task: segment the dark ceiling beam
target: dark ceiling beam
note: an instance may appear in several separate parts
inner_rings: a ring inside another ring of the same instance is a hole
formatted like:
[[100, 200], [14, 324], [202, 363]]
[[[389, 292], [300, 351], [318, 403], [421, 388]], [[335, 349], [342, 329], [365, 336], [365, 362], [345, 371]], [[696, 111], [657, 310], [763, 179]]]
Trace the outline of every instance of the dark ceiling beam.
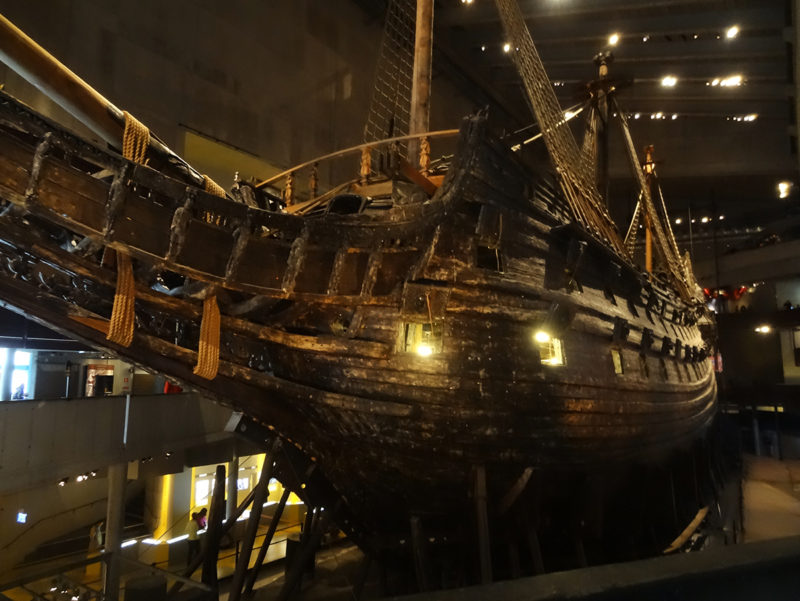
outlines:
[[[651, 0], [646, 2], [641, 0], [629, 0], [622, 2], [603, 2], [596, 0], [589, 0], [581, 4], [561, 2], [554, 6], [545, 8], [543, 2], [521, 2], [520, 7], [526, 20], [535, 20], [601, 16], [608, 18], [610, 13], [619, 13], [628, 17], [653, 16], [659, 11], [690, 10], [701, 10], [724, 9], [728, 3], [723, 0]], [[499, 17], [493, 3], [485, 2], [480, 4], [476, 3], [467, 7], [456, 5], [439, 12], [441, 21], [445, 25], [465, 25], [478, 22], [499, 22]]]
[[[616, 56], [614, 65], [641, 64], [650, 64], [663, 65], [664, 70], [670, 66], [685, 63], [692, 64], [701, 61], [705, 63], [730, 63], [740, 68], [747, 64], [755, 62], [776, 62], [785, 60], [785, 54], [781, 52], [764, 52], [752, 54], [728, 54], [705, 55], [690, 54], [663, 56]], [[590, 59], [582, 58], [552, 59], [544, 61], [546, 68], [557, 68], [563, 66], [585, 66], [590, 63]], [[515, 68], [512, 62], [498, 60], [489, 65], [492, 70], [507, 68]]]

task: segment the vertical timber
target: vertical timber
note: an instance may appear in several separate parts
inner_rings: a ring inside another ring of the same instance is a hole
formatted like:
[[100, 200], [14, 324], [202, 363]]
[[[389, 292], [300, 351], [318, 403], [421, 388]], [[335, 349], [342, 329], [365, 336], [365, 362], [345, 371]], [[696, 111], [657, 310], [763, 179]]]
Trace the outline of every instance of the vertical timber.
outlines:
[[[412, 80], [410, 121], [409, 128], [411, 135], [423, 133], [429, 131], [429, 121], [431, 82], [433, 36], [433, 0], [417, 0], [416, 27], [414, 65]], [[409, 142], [408, 151], [409, 162], [417, 168], [420, 139], [414, 139]]]

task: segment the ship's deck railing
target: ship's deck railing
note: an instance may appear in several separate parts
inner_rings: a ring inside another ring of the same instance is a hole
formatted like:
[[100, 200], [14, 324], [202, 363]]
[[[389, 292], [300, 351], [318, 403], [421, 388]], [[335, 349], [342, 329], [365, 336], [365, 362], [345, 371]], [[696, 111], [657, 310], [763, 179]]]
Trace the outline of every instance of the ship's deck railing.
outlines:
[[[353, 190], [364, 190], [366, 186], [378, 180], [388, 178], [394, 173], [399, 173], [422, 188], [431, 196], [441, 182], [442, 176], [434, 174], [437, 168], [445, 162], [441, 159], [431, 160], [430, 140], [443, 140], [456, 137], [459, 129], [447, 129], [394, 137], [363, 143], [323, 155], [296, 165], [256, 184], [255, 188], [280, 190], [281, 200], [286, 206], [286, 212], [302, 214], [323, 204], [337, 194]], [[409, 142], [417, 143], [419, 147], [419, 166], [413, 166], [404, 157], [401, 144]], [[359, 157], [357, 178], [348, 178], [346, 174], [352, 172], [352, 162], [341, 168], [333, 163], [342, 159], [351, 159], [355, 156]], [[328, 180], [344, 182], [333, 186], [320, 194], [320, 169], [327, 169]], [[298, 178], [306, 172], [308, 177], [306, 190], [299, 190]], [[451, 153], [454, 149], [452, 145], [442, 145]]]

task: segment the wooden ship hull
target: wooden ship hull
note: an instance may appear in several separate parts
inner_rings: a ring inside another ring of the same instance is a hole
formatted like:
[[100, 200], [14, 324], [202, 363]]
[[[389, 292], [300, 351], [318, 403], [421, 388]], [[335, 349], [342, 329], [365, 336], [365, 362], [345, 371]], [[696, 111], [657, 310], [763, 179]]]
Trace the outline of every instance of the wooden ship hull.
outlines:
[[[387, 510], [425, 514], [445, 510], [467, 493], [473, 466], [484, 465], [497, 490], [510, 487], [526, 468], [577, 470], [662, 456], [700, 436], [715, 414], [715, 381], [698, 325], [699, 309], [680, 302], [609, 252], [606, 246], [566, 221], [550, 176], [532, 173], [489, 136], [481, 116], [464, 121], [457, 158], [434, 197], [423, 203], [398, 204], [382, 214], [299, 216], [270, 212], [205, 193], [82, 141], [4, 96], [0, 102], [0, 197], [4, 202], [0, 232], [0, 297], [11, 306], [58, 329], [203, 390], [255, 417], [313, 456], [362, 521], [377, 530]], [[131, 255], [136, 279], [135, 333], [128, 348], [105, 340], [117, 284], [107, 248]], [[222, 311], [219, 372], [210, 380], [194, 375], [204, 294], [213, 287]], [[560, 356], [550, 365], [534, 335], [543, 328], [561, 343]], [[184, 275], [189, 284], [170, 294], [157, 290], [162, 272]], [[430, 355], [422, 356], [411, 337], [416, 328], [429, 337]]]
[[[530, 165], [490, 134], [484, 114], [464, 119], [456, 154], [439, 180], [402, 165], [376, 184], [363, 169], [362, 180], [331, 191], [317, 212], [270, 210], [260, 191], [237, 183], [230, 196], [201, 189], [190, 168], [156, 145], [150, 166], [88, 143], [0, 93], [0, 299], [7, 306], [81, 340], [202, 391], [250, 416], [262, 439], [279, 436], [296, 459], [287, 476], [313, 507], [331, 506], [334, 521], [371, 555], [404, 553], [413, 538], [416, 558], [424, 555], [421, 533], [444, 548], [478, 537], [484, 580], [488, 547], [524, 545], [532, 572], [543, 571], [542, 549], [547, 549], [547, 569], [659, 553], [713, 497], [720, 481], [703, 438], [716, 414], [715, 380], [701, 328], [706, 313], [683, 271], [670, 283], [637, 269], [591, 195], [565, 162]], [[546, 111], [538, 117], [552, 156], [564, 154], [563, 119], [543, 100]], [[122, 119], [122, 113], [111, 105], [92, 114], [95, 121]], [[664, 261], [684, 270], [673, 241]], [[518, 557], [505, 563], [510, 575], [518, 574]], [[83, 82], [72, 80], [69, 90], [82, 90]], [[443, 566], [461, 551], [444, 553]], [[662, 511], [671, 496], [668, 521]]]

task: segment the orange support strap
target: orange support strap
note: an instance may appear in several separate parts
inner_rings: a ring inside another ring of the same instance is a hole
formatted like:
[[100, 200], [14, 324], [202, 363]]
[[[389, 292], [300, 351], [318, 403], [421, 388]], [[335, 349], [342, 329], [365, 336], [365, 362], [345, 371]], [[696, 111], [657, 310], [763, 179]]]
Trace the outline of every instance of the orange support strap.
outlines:
[[116, 251], [117, 275], [116, 289], [107, 337], [108, 341], [126, 347], [130, 346], [133, 338], [135, 318], [134, 308], [135, 300], [135, 285], [131, 257], [120, 251]]
[[218, 371], [219, 361], [221, 318], [216, 296], [210, 296], [204, 300], [197, 364], [193, 370], [194, 374], [206, 379], [210, 380], [216, 377]]

